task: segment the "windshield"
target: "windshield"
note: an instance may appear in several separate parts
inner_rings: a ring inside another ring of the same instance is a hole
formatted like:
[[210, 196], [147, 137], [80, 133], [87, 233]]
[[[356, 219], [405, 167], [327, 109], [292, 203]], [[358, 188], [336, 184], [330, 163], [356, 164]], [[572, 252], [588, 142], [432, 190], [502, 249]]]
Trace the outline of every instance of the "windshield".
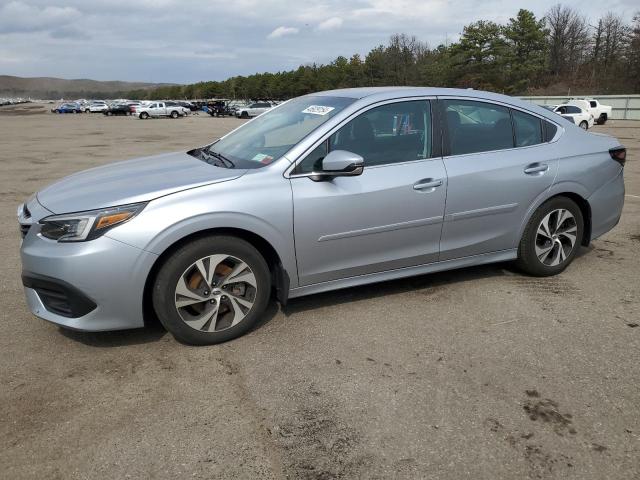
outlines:
[[209, 161], [208, 156], [213, 156], [231, 168], [259, 168], [269, 164], [278, 159], [310, 133], [356, 100], [351, 98], [323, 96], [306, 96], [293, 99], [277, 107], [272, 109], [252, 120], [246, 125], [203, 150], [203, 160]]

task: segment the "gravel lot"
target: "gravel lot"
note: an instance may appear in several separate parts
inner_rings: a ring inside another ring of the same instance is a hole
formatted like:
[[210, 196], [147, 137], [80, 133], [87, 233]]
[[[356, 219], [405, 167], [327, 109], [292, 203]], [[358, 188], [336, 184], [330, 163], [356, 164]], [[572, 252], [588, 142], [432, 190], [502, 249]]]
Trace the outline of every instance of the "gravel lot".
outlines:
[[273, 303], [266, 322], [247, 336], [220, 346], [198, 348], [181, 345], [159, 327], [103, 334], [70, 333], [33, 317], [26, 308], [20, 281], [19, 238], [15, 207], [33, 192], [61, 176], [110, 161], [202, 145], [241, 122], [202, 115], [174, 121], [45, 114], [3, 116], [0, 110], [1, 177], [0, 199], [2, 264], [0, 310], [5, 334], [0, 337], [0, 474], [4, 478], [117, 479], [126, 478], [459, 479], [544, 478], [623, 479], [640, 478], [640, 254], [640, 122], [612, 121], [593, 130], [614, 134], [628, 147], [626, 206], [619, 226], [584, 250], [565, 274], [549, 279], [527, 278], [505, 264], [466, 269], [292, 300], [284, 310]]

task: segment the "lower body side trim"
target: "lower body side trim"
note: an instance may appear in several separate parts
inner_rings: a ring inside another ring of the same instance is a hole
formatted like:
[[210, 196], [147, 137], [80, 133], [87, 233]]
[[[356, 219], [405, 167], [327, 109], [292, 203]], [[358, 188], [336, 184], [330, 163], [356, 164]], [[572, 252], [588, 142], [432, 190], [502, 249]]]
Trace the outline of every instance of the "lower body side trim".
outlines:
[[509, 249], [500, 251], [448, 260], [392, 270], [362, 275], [308, 285], [291, 289], [289, 293], [289, 299], [317, 293], [346, 288], [361, 285], [397, 279], [442, 271], [484, 264], [513, 260], [517, 258], [517, 249]]

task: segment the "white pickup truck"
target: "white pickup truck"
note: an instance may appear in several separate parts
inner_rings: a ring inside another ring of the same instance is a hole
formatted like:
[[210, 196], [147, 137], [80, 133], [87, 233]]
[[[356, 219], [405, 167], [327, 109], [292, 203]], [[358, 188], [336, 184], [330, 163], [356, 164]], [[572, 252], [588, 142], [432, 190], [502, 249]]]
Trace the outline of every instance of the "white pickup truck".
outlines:
[[575, 105], [592, 114], [596, 124], [605, 124], [608, 119], [611, 118], [612, 112], [612, 108], [613, 107], [601, 104], [598, 100], [591, 98], [574, 98], [565, 103], [571, 105]]
[[148, 105], [137, 107], [135, 112], [140, 119], [147, 119], [151, 117], [170, 117], [175, 119], [179, 117], [186, 116], [191, 111], [187, 108], [179, 105], [173, 102], [153, 102]]

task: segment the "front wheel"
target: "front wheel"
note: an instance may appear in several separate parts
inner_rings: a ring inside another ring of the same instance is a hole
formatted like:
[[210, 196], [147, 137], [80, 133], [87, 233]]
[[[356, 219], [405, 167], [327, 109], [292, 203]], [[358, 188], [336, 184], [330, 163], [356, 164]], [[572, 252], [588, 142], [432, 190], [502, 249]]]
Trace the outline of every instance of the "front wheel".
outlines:
[[170, 116], [172, 119], [176, 119], [180, 116], [179, 115], [177, 111], [172, 111], [170, 115]]
[[147, 119], [149, 118], [149, 114], [146, 112], [142, 112], [141, 114], [140, 112], [139, 118], [142, 119]]
[[575, 258], [583, 237], [584, 223], [581, 211], [575, 202], [566, 197], [556, 197], [542, 204], [534, 213], [526, 227], [518, 248], [517, 266], [527, 273], [534, 276], [548, 276], [555, 275], [563, 271]]
[[270, 297], [271, 285], [268, 265], [259, 252], [249, 243], [239, 238], [226, 236], [209, 236], [186, 244], [169, 257], [159, 270], [153, 289], [153, 305], [160, 321], [175, 338], [182, 342], [197, 345], [215, 344], [235, 338], [245, 333], [258, 321], [265, 310]]

